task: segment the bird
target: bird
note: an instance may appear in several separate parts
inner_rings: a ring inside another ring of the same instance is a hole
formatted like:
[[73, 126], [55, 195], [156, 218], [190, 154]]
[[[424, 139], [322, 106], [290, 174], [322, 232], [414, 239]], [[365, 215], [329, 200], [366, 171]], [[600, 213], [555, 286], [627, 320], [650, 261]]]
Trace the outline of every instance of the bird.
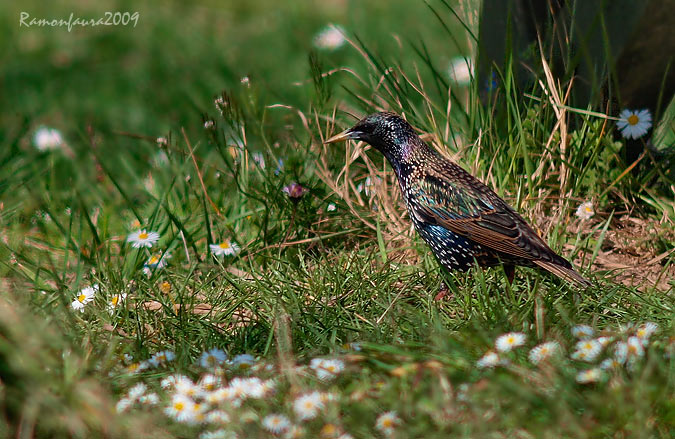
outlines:
[[369, 144], [384, 155], [395, 172], [407, 210], [417, 232], [429, 246], [441, 266], [450, 271], [465, 271], [476, 264], [481, 267], [503, 266], [509, 282], [513, 282], [516, 266], [539, 267], [584, 289], [592, 284], [576, 271], [570, 262], [552, 250], [519, 213], [510, 206], [491, 189], [454, 162], [444, 157], [420, 138], [413, 127], [399, 115], [391, 112], [378, 112], [367, 116], [348, 129], [325, 140], [325, 144], [349, 140], [363, 141]]

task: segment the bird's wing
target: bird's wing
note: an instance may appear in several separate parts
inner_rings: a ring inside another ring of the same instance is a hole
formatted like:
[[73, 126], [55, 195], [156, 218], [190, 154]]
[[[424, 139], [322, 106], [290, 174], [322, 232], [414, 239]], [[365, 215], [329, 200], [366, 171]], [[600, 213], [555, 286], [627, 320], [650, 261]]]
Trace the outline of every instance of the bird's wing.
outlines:
[[523, 218], [486, 186], [460, 168], [450, 170], [451, 180], [445, 172], [427, 172], [419, 178], [410, 179], [408, 191], [410, 198], [409, 205], [413, 213], [418, 219], [428, 223], [439, 225], [468, 238], [485, 247], [517, 257], [533, 260], [542, 259], [546, 260], [557, 259], [552, 256], [553, 252], [548, 246], [531, 228]]

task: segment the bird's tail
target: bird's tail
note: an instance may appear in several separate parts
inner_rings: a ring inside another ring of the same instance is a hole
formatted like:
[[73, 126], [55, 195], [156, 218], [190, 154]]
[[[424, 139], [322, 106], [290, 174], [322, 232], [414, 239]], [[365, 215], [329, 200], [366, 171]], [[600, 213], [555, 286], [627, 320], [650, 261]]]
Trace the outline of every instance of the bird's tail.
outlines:
[[569, 268], [549, 262], [540, 260], [538, 261], [534, 261], [534, 263], [548, 271], [566, 280], [573, 282], [582, 288], [586, 288], [591, 286], [591, 282], [586, 279], [577, 272], [572, 268]]

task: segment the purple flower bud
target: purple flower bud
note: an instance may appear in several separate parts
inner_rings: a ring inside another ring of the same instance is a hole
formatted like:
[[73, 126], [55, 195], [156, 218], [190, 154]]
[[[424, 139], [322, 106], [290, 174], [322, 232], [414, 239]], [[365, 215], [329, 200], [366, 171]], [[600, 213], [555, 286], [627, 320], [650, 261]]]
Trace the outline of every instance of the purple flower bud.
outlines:
[[298, 199], [302, 197], [308, 190], [308, 189], [293, 181], [292, 183], [284, 187], [283, 190], [291, 199]]

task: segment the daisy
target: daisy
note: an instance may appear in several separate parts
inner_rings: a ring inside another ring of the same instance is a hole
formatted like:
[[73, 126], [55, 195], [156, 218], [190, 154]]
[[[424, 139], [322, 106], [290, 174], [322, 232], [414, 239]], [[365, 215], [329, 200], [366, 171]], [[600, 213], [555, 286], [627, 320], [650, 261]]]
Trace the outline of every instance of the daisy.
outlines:
[[337, 209], [335, 204], [333, 203], [329, 203], [326, 209], [329, 212], [336, 211]]
[[216, 389], [220, 384], [220, 379], [214, 375], [210, 374], [204, 374], [200, 379], [198, 385], [201, 390], [206, 391], [212, 391]]
[[595, 214], [593, 204], [591, 201], [586, 201], [578, 206], [576, 212], [576, 216], [583, 220], [587, 220], [591, 218]]
[[33, 143], [36, 148], [37, 149], [42, 152], [48, 151], [60, 148], [64, 143], [61, 133], [55, 129], [42, 126], [35, 131], [33, 138]]
[[547, 359], [553, 355], [560, 350], [560, 346], [556, 341], [551, 341], [540, 344], [534, 347], [530, 352], [528, 356], [529, 360], [535, 365]]
[[175, 355], [173, 351], [166, 350], [164, 351], [160, 351], [155, 354], [150, 358], [149, 362], [152, 366], [156, 367], [167, 364], [175, 359]]
[[238, 437], [235, 432], [229, 431], [222, 429], [211, 431], [206, 431], [200, 434], [198, 439], [237, 439]]
[[139, 398], [139, 402], [143, 404], [150, 405], [155, 405], [159, 403], [159, 398], [157, 394], [153, 392], [142, 396]]
[[597, 340], [582, 340], [576, 343], [576, 351], [572, 354], [571, 358], [577, 360], [591, 362], [595, 360], [601, 352], [603, 347]]
[[168, 259], [170, 259], [171, 255], [168, 251], [163, 254], [153, 254], [144, 265], [143, 271], [147, 276], [151, 276], [151, 275], [154, 270], [158, 270], [164, 268], [168, 263]]
[[578, 373], [576, 377], [576, 380], [578, 383], [585, 384], [591, 383], [599, 381], [602, 377], [603, 373], [602, 369], [598, 368], [593, 368], [591, 369], [585, 370]]
[[495, 346], [498, 351], [503, 352], [507, 352], [511, 350], [516, 347], [522, 346], [525, 342], [526, 338], [525, 334], [517, 332], [511, 332], [500, 336], [496, 339]]
[[641, 341], [638, 337], [632, 336], [628, 338], [626, 343], [628, 356], [635, 358], [644, 356], [645, 351]]
[[658, 324], [651, 322], [647, 322], [642, 325], [636, 330], [636, 336], [644, 342], [647, 342], [653, 333], [655, 333], [658, 329]]
[[134, 401], [128, 398], [121, 398], [116, 404], [116, 409], [117, 413], [122, 413], [129, 409], [132, 405], [133, 405]]
[[122, 303], [125, 299], [127, 295], [126, 293], [120, 293], [122, 294], [117, 294], [112, 297], [108, 303], [107, 308], [108, 312], [112, 315], [114, 312], [117, 306]]
[[381, 431], [387, 435], [393, 434], [395, 428], [401, 421], [397, 415], [396, 411], [388, 411], [378, 416], [376, 421], [375, 428]]
[[176, 394], [181, 394], [191, 398], [195, 398], [201, 394], [201, 388], [197, 385], [189, 378], [185, 376], [177, 376], [174, 386]]
[[336, 50], [345, 44], [346, 40], [344, 34], [344, 30], [340, 27], [333, 24], [330, 24], [322, 29], [314, 38], [313, 44], [316, 48], [326, 50]]
[[217, 257], [224, 256], [234, 256], [239, 252], [240, 248], [236, 243], [229, 240], [226, 240], [218, 244], [210, 244], [210, 249], [213, 255]]
[[282, 433], [286, 431], [291, 427], [291, 423], [289, 419], [285, 416], [280, 414], [272, 414], [265, 417], [262, 421], [262, 425], [264, 429], [274, 434], [278, 434]]
[[294, 401], [293, 406], [294, 411], [298, 419], [303, 420], [307, 420], [316, 417], [320, 410], [325, 407], [319, 392], [311, 392], [313, 393], [306, 394], [299, 397]]
[[228, 358], [225, 352], [217, 348], [214, 348], [210, 350], [203, 352], [200, 358], [200, 365], [204, 368], [210, 369], [218, 366], [224, 362]]
[[242, 370], [246, 370], [252, 367], [255, 363], [255, 359], [252, 355], [248, 354], [241, 354], [235, 356], [231, 361], [231, 366], [236, 369]]
[[474, 74], [474, 65], [472, 59], [461, 56], [451, 59], [448, 71], [451, 80], [459, 85], [465, 85], [469, 84]]
[[226, 411], [220, 410], [214, 410], [206, 414], [206, 422], [214, 424], [226, 424], [230, 422], [230, 417]]
[[582, 339], [591, 338], [594, 334], [593, 328], [588, 325], [581, 324], [573, 327], [571, 330], [572, 335], [577, 338]]
[[84, 312], [85, 305], [93, 301], [96, 293], [97, 293], [100, 287], [96, 284], [92, 285], [94, 286], [87, 287], [81, 290], [77, 295], [75, 299], [71, 304], [72, 308], [81, 312]]
[[171, 404], [164, 409], [164, 413], [168, 416], [180, 422], [189, 422], [193, 414], [195, 403], [187, 396], [180, 394], [174, 394], [172, 397]]
[[623, 365], [627, 360], [628, 358], [628, 346], [626, 342], [617, 342], [614, 346], [614, 358]]
[[339, 429], [338, 428], [335, 424], [331, 423], [326, 423], [321, 429], [319, 433], [319, 435], [323, 438], [335, 438], [337, 437], [339, 433]]
[[500, 359], [497, 353], [492, 351], [488, 351], [482, 358], [477, 361], [477, 367], [482, 368], [491, 368], [495, 367], [500, 364]]
[[316, 358], [311, 360], [310, 364], [310, 368], [316, 372], [317, 376], [320, 380], [328, 381], [334, 379], [339, 373], [343, 371], [345, 367], [344, 362], [337, 359], [326, 359]]
[[623, 363], [616, 358], [609, 357], [611, 358], [607, 358], [600, 363], [599, 366], [602, 370], [610, 370], [619, 369], [622, 365]]
[[599, 337], [598, 337], [594, 340], [596, 341], [604, 348], [608, 346], [613, 340], [613, 337], [603, 336]]
[[147, 389], [147, 385], [141, 382], [139, 382], [130, 389], [128, 393], [127, 397], [132, 400], [137, 400], [139, 399], [146, 393]]
[[623, 137], [636, 139], [645, 135], [652, 125], [652, 118], [649, 109], [637, 110], [633, 110], [625, 109], [620, 113], [617, 125], [620, 130]]
[[145, 247], [150, 248], [159, 241], [160, 235], [156, 232], [148, 232], [144, 229], [138, 230], [128, 235], [127, 242], [132, 242], [132, 247], [137, 248]]

